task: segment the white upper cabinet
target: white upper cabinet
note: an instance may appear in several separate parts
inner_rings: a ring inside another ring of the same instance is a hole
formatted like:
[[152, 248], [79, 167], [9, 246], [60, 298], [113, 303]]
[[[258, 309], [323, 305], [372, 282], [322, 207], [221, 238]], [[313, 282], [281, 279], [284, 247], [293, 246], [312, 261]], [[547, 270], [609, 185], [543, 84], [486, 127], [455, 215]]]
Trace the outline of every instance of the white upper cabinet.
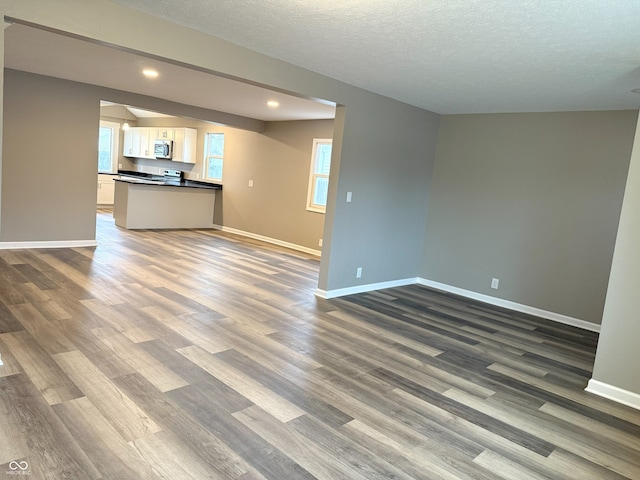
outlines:
[[124, 131], [123, 148], [123, 156], [128, 157], [134, 157], [133, 138], [133, 133], [132, 128], [128, 128], [130, 129]]
[[155, 139], [166, 140], [175, 140], [174, 134], [175, 130], [176, 129], [172, 128], [162, 127], [163, 128], [153, 129], [157, 132], [156, 133]]
[[132, 127], [124, 132], [123, 153], [125, 157], [150, 159], [155, 158], [154, 151], [154, 144], [156, 139], [173, 141], [173, 161], [192, 164], [196, 163], [197, 130], [192, 128], [182, 128], [160, 127], [151, 128], [145, 127]]
[[154, 146], [156, 129], [153, 129], [145, 127], [132, 127], [124, 132], [123, 153], [124, 157], [143, 158], [155, 158], [154, 153]]
[[[146, 128], [135, 128], [138, 132], [139, 142], [139, 148], [140, 156], [144, 158], [154, 158], [154, 145], [155, 139], [151, 134], [152, 129]], [[136, 141], [134, 136], [134, 145]]]
[[196, 163], [197, 130], [190, 128], [175, 128], [174, 132], [173, 161], [194, 164]]

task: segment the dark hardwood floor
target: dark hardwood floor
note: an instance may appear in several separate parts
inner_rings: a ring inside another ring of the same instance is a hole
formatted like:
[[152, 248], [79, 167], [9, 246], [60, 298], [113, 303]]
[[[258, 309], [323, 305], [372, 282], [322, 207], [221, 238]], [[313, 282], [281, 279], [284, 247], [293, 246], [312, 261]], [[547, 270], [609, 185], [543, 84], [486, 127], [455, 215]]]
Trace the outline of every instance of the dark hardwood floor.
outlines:
[[523, 314], [514, 313], [413, 285], [326, 301], [314, 297], [319, 262], [303, 254], [214, 231], [128, 231], [115, 228], [107, 209], [98, 213], [98, 248], [0, 251], [0, 351], [4, 365], [0, 367], [0, 479], [28, 474], [35, 479], [451, 479], [640, 479], [640, 412], [583, 392], [593, 364], [597, 335]]

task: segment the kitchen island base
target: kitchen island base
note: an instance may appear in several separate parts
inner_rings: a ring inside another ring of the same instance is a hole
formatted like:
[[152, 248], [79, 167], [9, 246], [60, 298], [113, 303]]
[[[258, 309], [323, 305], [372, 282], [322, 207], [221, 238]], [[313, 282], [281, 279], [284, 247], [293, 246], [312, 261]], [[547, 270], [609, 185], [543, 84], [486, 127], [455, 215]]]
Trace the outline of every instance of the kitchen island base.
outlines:
[[159, 185], [136, 183], [129, 183], [122, 181], [115, 181], [114, 213], [115, 225], [127, 229], [168, 229], [191, 228], [214, 228], [213, 220], [216, 190], [197, 188], [175, 188]]

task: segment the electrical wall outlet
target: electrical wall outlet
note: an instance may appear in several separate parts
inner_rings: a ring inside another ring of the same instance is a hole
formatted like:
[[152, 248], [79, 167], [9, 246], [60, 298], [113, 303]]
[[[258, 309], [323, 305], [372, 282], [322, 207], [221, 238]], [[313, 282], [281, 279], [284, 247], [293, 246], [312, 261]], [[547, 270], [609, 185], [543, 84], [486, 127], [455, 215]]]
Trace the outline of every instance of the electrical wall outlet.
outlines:
[[323, 240], [321, 237], [319, 240], [319, 246], [322, 247], [323, 245]]
[[346, 197], [346, 202], [349, 203], [352, 201], [352, 192], [347, 192]]
[[362, 273], [363, 269], [362, 267], [358, 267], [356, 271], [356, 278], [360, 278], [362, 277]]
[[497, 278], [492, 278], [491, 283], [491, 288], [494, 289], [498, 289], [499, 287], [499, 279]]
[[253, 180], [249, 180], [248, 182], [248, 186], [251, 187], [255, 186], [254, 185], [254, 181]]

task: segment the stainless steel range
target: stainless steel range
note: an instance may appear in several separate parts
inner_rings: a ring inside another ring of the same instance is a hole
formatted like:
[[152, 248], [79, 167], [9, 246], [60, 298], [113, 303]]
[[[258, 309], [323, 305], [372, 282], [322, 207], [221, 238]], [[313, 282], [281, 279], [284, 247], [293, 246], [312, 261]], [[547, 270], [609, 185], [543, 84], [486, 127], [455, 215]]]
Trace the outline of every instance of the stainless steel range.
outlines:
[[165, 169], [164, 168], [163, 173], [165, 180], [170, 180], [179, 182], [183, 180], [184, 172], [180, 170], [169, 169]]

